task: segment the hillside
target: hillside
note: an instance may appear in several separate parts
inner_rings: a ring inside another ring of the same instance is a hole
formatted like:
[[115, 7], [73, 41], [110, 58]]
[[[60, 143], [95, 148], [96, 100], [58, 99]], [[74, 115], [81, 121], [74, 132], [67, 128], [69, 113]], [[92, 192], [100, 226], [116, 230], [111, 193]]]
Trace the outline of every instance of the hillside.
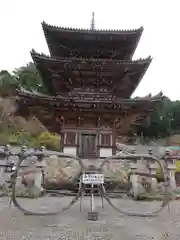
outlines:
[[15, 111], [16, 113], [16, 97], [11, 96], [7, 97], [0, 97], [0, 145], [10, 144], [13, 145], [20, 145], [24, 144], [30, 147], [37, 147], [41, 145], [44, 145], [47, 149], [59, 151], [60, 149], [60, 136], [56, 134], [49, 133], [47, 130], [38, 119], [34, 116], [32, 116], [27, 119], [26, 119], [21, 116], [16, 116]]

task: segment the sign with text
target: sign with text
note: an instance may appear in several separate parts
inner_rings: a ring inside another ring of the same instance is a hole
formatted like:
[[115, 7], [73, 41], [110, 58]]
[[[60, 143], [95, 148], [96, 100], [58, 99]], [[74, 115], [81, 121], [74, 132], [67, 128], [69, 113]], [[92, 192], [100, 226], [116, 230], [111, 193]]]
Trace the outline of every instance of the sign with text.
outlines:
[[103, 184], [104, 182], [104, 174], [83, 174], [82, 177], [82, 182], [85, 184]]

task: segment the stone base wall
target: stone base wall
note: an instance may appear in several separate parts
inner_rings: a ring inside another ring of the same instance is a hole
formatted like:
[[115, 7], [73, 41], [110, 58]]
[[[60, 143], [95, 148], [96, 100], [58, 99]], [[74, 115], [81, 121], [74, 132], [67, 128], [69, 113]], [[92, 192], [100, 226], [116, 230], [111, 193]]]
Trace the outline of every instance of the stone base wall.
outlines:
[[[45, 188], [62, 189], [76, 190], [76, 182], [80, 175], [81, 169], [79, 163], [75, 160], [67, 158], [61, 159], [57, 158], [55, 155], [50, 157], [43, 159], [43, 164], [39, 163], [40, 165], [36, 169], [37, 163], [32, 159], [24, 161], [27, 166], [22, 168], [20, 175], [18, 179], [17, 188], [18, 195], [20, 195], [39, 196], [41, 193], [41, 185], [45, 185]], [[109, 189], [113, 190], [122, 189], [129, 189], [129, 191], [133, 192], [137, 195], [151, 190], [156, 191], [158, 186], [154, 178], [150, 177], [146, 179], [143, 177], [133, 177], [136, 171], [139, 172], [143, 172], [147, 174], [151, 174], [156, 173], [157, 166], [152, 162], [148, 160], [144, 160], [144, 156], [139, 159], [135, 161], [130, 162], [128, 158], [124, 160], [112, 160], [106, 163], [103, 167], [103, 173], [105, 177], [105, 183]], [[169, 165], [168, 161], [163, 161], [166, 162], [165, 166], [167, 174], [170, 178], [171, 186], [174, 180], [173, 170], [172, 170], [174, 166], [171, 162]], [[83, 160], [83, 163], [87, 169], [91, 165], [95, 165], [97, 169], [101, 164], [103, 160]], [[3, 185], [7, 177], [7, 173], [2, 173], [1, 178], [1, 185]], [[44, 179], [42, 176], [41, 166], [44, 173]], [[134, 153], [133, 157], [137, 155]]]

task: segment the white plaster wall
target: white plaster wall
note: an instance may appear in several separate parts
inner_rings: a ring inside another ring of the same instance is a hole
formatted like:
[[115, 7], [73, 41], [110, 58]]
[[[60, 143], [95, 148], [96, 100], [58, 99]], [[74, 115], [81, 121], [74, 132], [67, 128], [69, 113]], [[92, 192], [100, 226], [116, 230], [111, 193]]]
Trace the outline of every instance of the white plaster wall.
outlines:
[[76, 157], [77, 153], [77, 148], [75, 147], [70, 146], [72, 147], [69, 146], [65, 146], [63, 152], [66, 154], [75, 155]]
[[112, 156], [112, 148], [105, 148], [101, 147], [100, 150], [100, 157], [107, 157]]

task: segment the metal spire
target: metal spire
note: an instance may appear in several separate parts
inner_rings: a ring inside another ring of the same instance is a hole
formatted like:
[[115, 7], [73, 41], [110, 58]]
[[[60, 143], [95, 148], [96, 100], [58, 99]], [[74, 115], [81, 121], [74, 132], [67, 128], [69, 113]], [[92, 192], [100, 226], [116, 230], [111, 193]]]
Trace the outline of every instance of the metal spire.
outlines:
[[94, 16], [95, 16], [94, 12], [92, 12], [92, 16], [91, 25], [91, 30], [95, 30], [95, 21]]

